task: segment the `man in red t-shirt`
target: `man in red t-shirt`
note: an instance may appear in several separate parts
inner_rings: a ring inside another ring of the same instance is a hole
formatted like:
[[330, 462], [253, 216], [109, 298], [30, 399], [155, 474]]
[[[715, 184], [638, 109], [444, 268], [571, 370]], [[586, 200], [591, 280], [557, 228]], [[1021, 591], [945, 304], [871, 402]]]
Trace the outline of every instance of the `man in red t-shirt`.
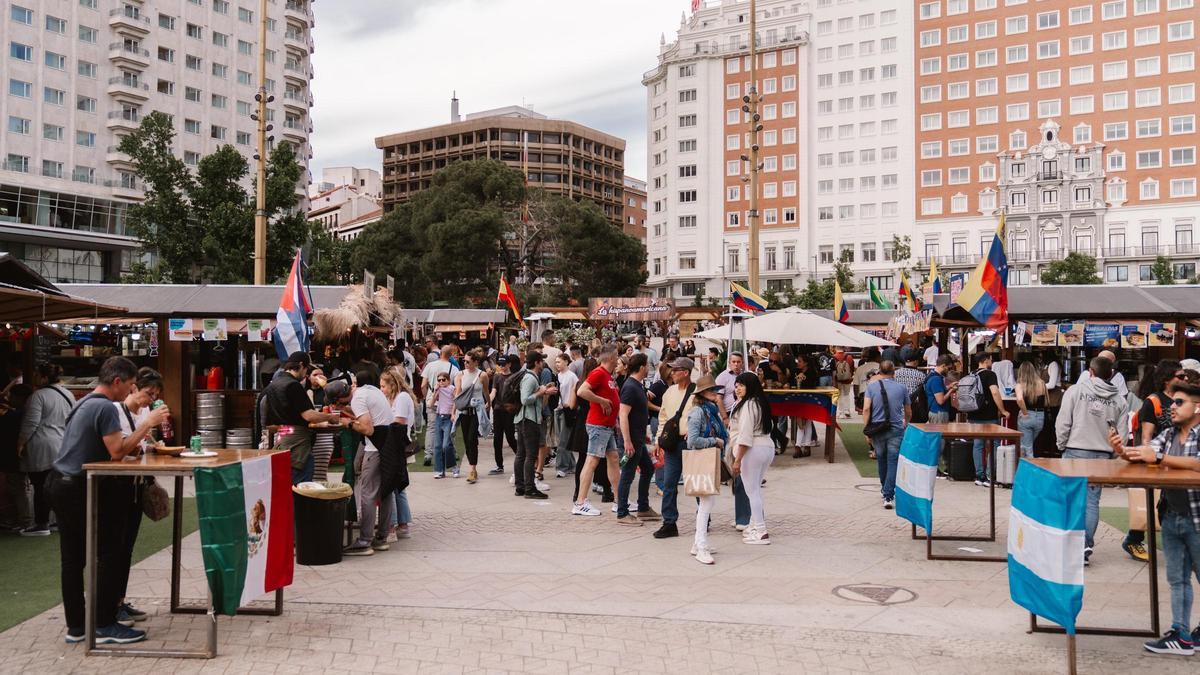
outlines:
[[590, 372], [576, 394], [590, 403], [586, 424], [586, 430], [588, 442], [587, 458], [580, 474], [579, 491], [572, 510], [572, 515], [599, 516], [602, 512], [589, 504], [587, 497], [597, 465], [603, 459], [607, 459], [607, 470], [611, 485], [618, 485], [620, 472], [616, 425], [620, 402], [618, 390], [612, 378], [618, 363], [617, 348], [612, 344], [603, 346], [598, 355], [599, 366]]

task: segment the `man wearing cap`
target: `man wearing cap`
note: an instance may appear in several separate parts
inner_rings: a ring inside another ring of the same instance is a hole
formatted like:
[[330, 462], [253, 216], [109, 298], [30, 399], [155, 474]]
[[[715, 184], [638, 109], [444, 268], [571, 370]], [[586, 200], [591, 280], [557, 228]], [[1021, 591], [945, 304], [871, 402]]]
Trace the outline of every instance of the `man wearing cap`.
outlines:
[[677, 521], [679, 516], [677, 505], [678, 484], [682, 474], [682, 452], [686, 445], [686, 418], [694, 404], [693, 395], [694, 389], [691, 377], [695, 362], [685, 357], [677, 357], [669, 363], [673, 385], [664, 392], [659, 412], [659, 429], [663, 429], [665, 424], [678, 414], [679, 421], [680, 441], [674, 448], [662, 448], [665, 460], [663, 482], [663, 490], [661, 510], [663, 523], [659, 530], [654, 533], [654, 537], [660, 539], [678, 536]]
[[312, 480], [315, 464], [312, 453], [313, 435], [308, 424], [324, 422], [339, 423], [340, 415], [336, 413], [323, 413], [315, 410], [304, 389], [302, 382], [306, 379], [312, 361], [306, 351], [292, 353], [281, 368], [282, 372], [264, 390], [264, 419], [267, 426], [291, 427], [289, 432], [275, 439], [275, 448], [290, 450], [291, 455], [292, 477], [293, 485]]
[[504, 455], [503, 448], [504, 440], [507, 439], [510, 447], [515, 451], [517, 447], [514, 419], [514, 413], [504, 408], [505, 386], [511, 376], [520, 366], [520, 357], [515, 355], [498, 356], [497, 365], [489, 383], [491, 390], [490, 398], [493, 410], [493, 439], [495, 462], [494, 468], [489, 471], [489, 475], [502, 475], [504, 471]]

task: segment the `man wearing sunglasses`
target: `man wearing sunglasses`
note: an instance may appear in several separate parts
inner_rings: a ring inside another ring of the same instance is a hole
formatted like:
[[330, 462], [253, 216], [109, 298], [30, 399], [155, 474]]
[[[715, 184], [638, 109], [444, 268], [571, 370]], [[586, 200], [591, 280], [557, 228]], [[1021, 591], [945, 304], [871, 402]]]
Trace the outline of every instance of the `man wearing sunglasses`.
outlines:
[[[1195, 651], [1195, 641], [1200, 635], [1200, 626], [1192, 628], [1190, 623], [1193, 594], [1191, 579], [1193, 574], [1200, 580], [1200, 489], [1165, 489], [1160, 492], [1157, 510], [1160, 519], [1163, 554], [1166, 561], [1167, 579], [1171, 589], [1172, 627], [1160, 640], [1145, 643], [1145, 650], [1162, 654], [1192, 655]], [[1200, 386], [1178, 383], [1173, 386], [1170, 407], [1172, 424], [1146, 444], [1134, 447], [1124, 447], [1115, 431], [1109, 435], [1110, 444], [1116, 454], [1129, 461], [1160, 465], [1172, 469], [1200, 471]]]

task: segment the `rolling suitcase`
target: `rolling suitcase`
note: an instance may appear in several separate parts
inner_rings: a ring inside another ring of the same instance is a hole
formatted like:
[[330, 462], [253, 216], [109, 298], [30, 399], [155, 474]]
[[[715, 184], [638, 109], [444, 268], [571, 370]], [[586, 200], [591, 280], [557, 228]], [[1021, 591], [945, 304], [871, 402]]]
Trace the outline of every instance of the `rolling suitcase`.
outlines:
[[972, 441], [966, 440], [949, 440], [945, 446], [948, 457], [947, 463], [949, 478], [956, 481], [973, 481], [975, 477], [974, 463], [972, 451], [973, 445]]
[[1013, 484], [1015, 474], [1019, 460], [1019, 453], [1016, 445], [1008, 444], [999, 444], [994, 447], [994, 460], [996, 464], [996, 483], [1000, 486], [1011, 488]]

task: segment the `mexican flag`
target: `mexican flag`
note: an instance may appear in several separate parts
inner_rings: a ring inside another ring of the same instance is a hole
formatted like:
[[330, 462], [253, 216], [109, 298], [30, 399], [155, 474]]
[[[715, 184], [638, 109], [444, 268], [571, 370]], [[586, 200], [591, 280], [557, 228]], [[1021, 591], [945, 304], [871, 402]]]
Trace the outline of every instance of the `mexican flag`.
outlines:
[[274, 454], [214, 468], [196, 468], [194, 472], [203, 558], [215, 612], [232, 616], [239, 608], [269, 592], [291, 584], [293, 577], [293, 508], [289, 452], [279, 452]]

